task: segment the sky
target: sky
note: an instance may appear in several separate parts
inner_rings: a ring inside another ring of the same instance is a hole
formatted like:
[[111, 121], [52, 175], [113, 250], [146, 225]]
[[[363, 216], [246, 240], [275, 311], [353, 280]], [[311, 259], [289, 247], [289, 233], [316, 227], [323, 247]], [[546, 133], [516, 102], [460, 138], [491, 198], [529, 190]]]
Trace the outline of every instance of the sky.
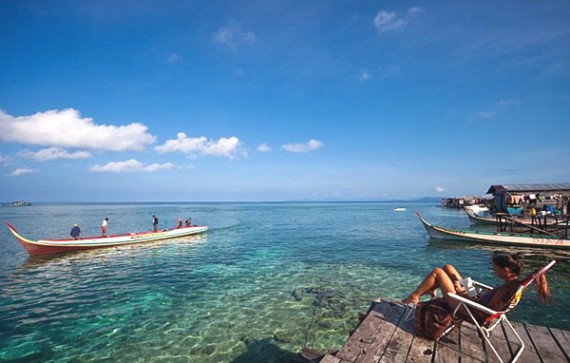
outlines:
[[0, 201], [61, 202], [119, 202], [384, 200], [483, 195], [492, 184], [570, 183], [570, 1], [336, 1], [322, 0], [222, 1], [2, 0], [0, 4]]

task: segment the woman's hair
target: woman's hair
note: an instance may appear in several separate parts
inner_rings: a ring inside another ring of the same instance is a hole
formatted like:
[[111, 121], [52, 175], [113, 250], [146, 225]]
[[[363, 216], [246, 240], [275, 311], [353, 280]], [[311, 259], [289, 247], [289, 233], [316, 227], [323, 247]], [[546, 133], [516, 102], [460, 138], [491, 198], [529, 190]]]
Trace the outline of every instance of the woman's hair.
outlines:
[[[494, 264], [502, 268], [508, 268], [514, 273], [518, 276], [522, 271], [524, 264], [523, 257], [518, 254], [499, 253], [494, 255], [492, 260]], [[534, 281], [534, 285], [538, 296], [539, 301], [543, 303], [554, 302], [551, 293], [545, 273], [541, 273]]]
[[515, 274], [518, 276], [521, 273], [524, 266], [524, 262], [522, 256], [517, 254], [498, 253], [494, 255], [492, 260], [495, 265], [502, 268], [507, 268], [511, 270]]

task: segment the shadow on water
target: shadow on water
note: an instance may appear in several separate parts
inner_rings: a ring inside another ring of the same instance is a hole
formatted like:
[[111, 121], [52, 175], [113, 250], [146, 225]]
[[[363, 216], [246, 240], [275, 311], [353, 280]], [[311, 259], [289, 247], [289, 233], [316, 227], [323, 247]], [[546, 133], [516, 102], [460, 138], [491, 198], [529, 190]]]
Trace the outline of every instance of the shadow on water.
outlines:
[[303, 358], [300, 354], [284, 350], [275, 344], [275, 340], [271, 338], [264, 339], [248, 343], [247, 341], [247, 351], [236, 358], [231, 362], [235, 363], [310, 363], [310, 361]]

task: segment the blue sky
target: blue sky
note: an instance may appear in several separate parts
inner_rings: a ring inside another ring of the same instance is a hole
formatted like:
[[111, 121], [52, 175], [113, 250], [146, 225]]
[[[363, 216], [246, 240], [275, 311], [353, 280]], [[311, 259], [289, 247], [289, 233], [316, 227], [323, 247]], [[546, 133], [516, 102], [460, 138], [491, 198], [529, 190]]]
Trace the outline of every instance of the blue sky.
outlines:
[[191, 1], [87, 1], [2, 0], [0, 8], [0, 201], [21, 199], [38, 202], [361, 200], [411, 199], [430, 196], [482, 195], [491, 184], [570, 182], [570, 2], [564, 1]]

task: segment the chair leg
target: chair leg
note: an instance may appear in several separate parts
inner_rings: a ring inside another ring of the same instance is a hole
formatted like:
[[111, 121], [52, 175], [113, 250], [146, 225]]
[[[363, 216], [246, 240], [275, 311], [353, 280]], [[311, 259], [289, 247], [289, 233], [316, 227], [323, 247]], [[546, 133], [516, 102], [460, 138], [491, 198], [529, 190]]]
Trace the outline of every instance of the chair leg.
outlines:
[[[508, 326], [517, 338], [520, 344], [520, 348], [515, 352], [513, 357], [509, 361], [509, 363], [515, 363], [520, 357], [525, 347], [525, 345], [521, 337], [516, 331], [508, 319], [507, 319], [505, 315], [502, 319]], [[478, 326], [479, 334], [480, 338], [484, 340], [488, 344], [495, 355], [499, 361], [499, 362], [504, 363], [503, 359], [501, 358], [496, 349], [491, 342], [489, 338], [490, 332], [483, 328]]]
[[491, 349], [499, 361], [499, 362], [504, 363], [503, 359], [501, 358], [496, 349], [490, 341], [488, 337], [488, 332], [483, 330], [484, 331], [480, 331], [480, 337], [484, 338], [483, 339]]
[[520, 336], [514, 328], [508, 319], [505, 316], [504, 320], [508, 326], [517, 338], [520, 343], [520, 347], [514, 355], [515, 356], [511, 359], [511, 363], [515, 363], [520, 357], [525, 347], [525, 346], [524, 342]]
[[440, 337], [436, 339], [438, 341], [445, 337], [447, 335], [461, 323], [452, 323], [440, 336]]

